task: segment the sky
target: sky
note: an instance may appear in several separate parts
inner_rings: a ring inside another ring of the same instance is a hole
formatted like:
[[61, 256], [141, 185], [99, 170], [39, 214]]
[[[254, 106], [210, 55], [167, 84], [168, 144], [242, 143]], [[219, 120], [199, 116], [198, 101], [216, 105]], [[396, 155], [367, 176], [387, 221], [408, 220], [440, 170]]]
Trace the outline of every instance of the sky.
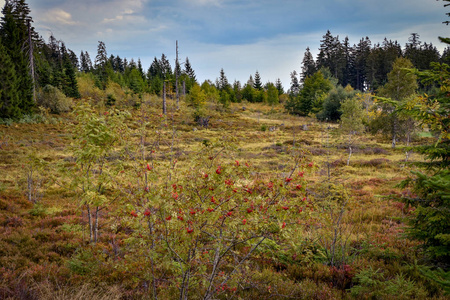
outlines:
[[[351, 44], [357, 44], [361, 38], [368, 36], [373, 44], [382, 42], [385, 37], [391, 40], [396, 40], [404, 47], [412, 33], [418, 33], [422, 42], [432, 43], [442, 52], [445, 46], [438, 41], [438, 36], [450, 36], [450, 27], [441, 23], [448, 20], [445, 14], [450, 8], [444, 8], [444, 1], [433, 0], [239, 0], [27, 0], [35, 29], [46, 41], [52, 32], [56, 39], [64, 41], [67, 47], [79, 55], [81, 51], [88, 51], [91, 58], [95, 58], [98, 42], [103, 41], [106, 45], [107, 53], [134, 60], [141, 59], [143, 67], [147, 70], [155, 57], [160, 58], [163, 52], [175, 66], [175, 45], [178, 40], [180, 63], [188, 57], [199, 82], [209, 79], [215, 81], [222, 67], [230, 83], [237, 79], [243, 84], [258, 70], [263, 82], [274, 82], [280, 77], [285, 89], [289, 88], [290, 73], [295, 70], [300, 73], [304, 52], [308, 46], [315, 58], [323, 36], [329, 29], [333, 36], [339, 36], [341, 42], [347, 35]], [[0, 7], [4, 6], [5, 0], [0, 0]]]

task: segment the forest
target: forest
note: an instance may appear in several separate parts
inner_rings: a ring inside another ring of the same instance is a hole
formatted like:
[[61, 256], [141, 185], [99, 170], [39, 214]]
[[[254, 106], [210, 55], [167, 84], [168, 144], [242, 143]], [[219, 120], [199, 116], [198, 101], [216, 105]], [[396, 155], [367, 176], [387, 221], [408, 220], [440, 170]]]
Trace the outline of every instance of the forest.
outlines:
[[[418, 33], [411, 34], [406, 45], [387, 39], [375, 44], [366, 36], [353, 46], [347, 37], [342, 40], [328, 31], [322, 37], [316, 59], [307, 48], [297, 70], [292, 70], [290, 86], [284, 88], [280, 79], [265, 84], [258, 70], [245, 82], [229, 82], [223, 68], [216, 79], [199, 82], [188, 57], [178, 61], [178, 42], [174, 67], [163, 53], [145, 70], [140, 60], [108, 54], [106, 44], [99, 40], [95, 57], [83, 50], [78, 56], [53, 34], [46, 42], [33, 27], [31, 12], [25, 0], [8, 0], [3, 7], [0, 25], [0, 244], [0, 299], [448, 299], [450, 292], [450, 132], [450, 38], [438, 37], [447, 46], [441, 54], [433, 44], [421, 41]], [[450, 0], [443, 0], [443, 8], [450, 5]]]

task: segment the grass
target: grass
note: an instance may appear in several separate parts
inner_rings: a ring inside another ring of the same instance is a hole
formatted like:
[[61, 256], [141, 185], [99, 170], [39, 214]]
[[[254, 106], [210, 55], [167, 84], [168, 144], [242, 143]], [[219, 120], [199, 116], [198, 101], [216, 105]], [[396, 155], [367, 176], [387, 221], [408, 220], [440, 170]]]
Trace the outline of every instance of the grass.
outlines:
[[[389, 140], [379, 136], [364, 135], [359, 138], [349, 166], [345, 166], [348, 154], [343, 143], [345, 139], [332, 133], [337, 124], [327, 125], [313, 119], [286, 115], [281, 106], [271, 107], [259, 104], [232, 104], [228, 112], [211, 111], [210, 127], [204, 129], [193, 122], [191, 109], [182, 105], [180, 111], [173, 110], [175, 104], [169, 101], [168, 126], [164, 128], [159, 117], [160, 106], [152, 96], [149, 106], [143, 104], [143, 110], [133, 110], [133, 119], [139, 123], [141, 111], [146, 111], [148, 124], [145, 148], [149, 158], [167, 166], [175, 158], [181, 162], [189, 162], [190, 156], [201, 144], [231, 139], [236, 146], [235, 155], [228, 160], [250, 161], [258, 170], [260, 178], [270, 174], [285, 178], [293, 152], [302, 150], [318, 168], [310, 178], [309, 192], [312, 198], [317, 194], [319, 184], [327, 180], [329, 171], [332, 182], [341, 182], [351, 195], [341, 222], [331, 221], [325, 227], [323, 219], [308, 225], [308, 229], [297, 233], [297, 240], [307, 236], [301, 250], [283, 249], [285, 257], [261, 255], [251, 262], [252, 272], [239, 275], [248, 280], [248, 284], [240, 284], [236, 295], [230, 292], [219, 294], [220, 299], [239, 296], [243, 299], [266, 299], [284, 295], [289, 299], [329, 299], [352, 298], [349, 288], [359, 283], [352, 280], [356, 274], [370, 266], [383, 269], [383, 280], [390, 282], [421, 257], [414, 248], [419, 244], [404, 237], [404, 218], [410, 213], [394, 198], [402, 192], [395, 186], [415, 168], [405, 163], [403, 149], [391, 149]], [[143, 271], [134, 271], [114, 260], [115, 256], [140, 261], [133, 252], [125, 254], [127, 247], [117, 242], [127, 238], [131, 231], [111, 207], [102, 212], [100, 242], [95, 246], [87, 245], [87, 218], [79, 206], [73, 190], [69, 190], [59, 171], [72, 167], [74, 158], [69, 149], [72, 137], [67, 125], [74, 121], [69, 113], [58, 116], [60, 123], [38, 124], [16, 123], [0, 126], [0, 211], [0, 298], [33, 297], [41, 299], [118, 299], [149, 298], [147, 274]], [[324, 237], [318, 234], [324, 227], [331, 238], [334, 230], [340, 230], [339, 252], [345, 254], [341, 260], [352, 267], [349, 274], [334, 273], [324, 257]], [[27, 171], [32, 161], [30, 157], [40, 158], [46, 164], [35, 167], [34, 174], [43, 178], [42, 195], [37, 204], [27, 201]], [[418, 283], [421, 289], [414, 294], [444, 299], [443, 291], [433, 283], [419, 276], [411, 275], [408, 280]], [[168, 292], [176, 291], [170, 281], [159, 283], [167, 288], [161, 297], [176, 298]], [[86, 264], [93, 267], [86, 272], [74, 263]], [[419, 155], [413, 154], [409, 160], [423, 160]], [[337, 276], [349, 276], [344, 283]], [[332, 212], [324, 209], [323, 214], [328, 215]]]

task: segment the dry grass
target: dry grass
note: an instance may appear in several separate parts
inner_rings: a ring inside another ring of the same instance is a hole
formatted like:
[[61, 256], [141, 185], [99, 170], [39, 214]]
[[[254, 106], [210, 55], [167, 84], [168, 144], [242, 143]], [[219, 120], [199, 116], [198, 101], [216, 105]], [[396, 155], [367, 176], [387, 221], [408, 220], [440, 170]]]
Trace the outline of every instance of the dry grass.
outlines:
[[[312, 119], [285, 115], [281, 106], [273, 107], [248, 103], [232, 104], [230, 110], [233, 114], [211, 111], [212, 119], [208, 128], [202, 128], [193, 122], [191, 109], [182, 104], [181, 111], [174, 111], [175, 103], [169, 99], [168, 127], [161, 126], [159, 98], [147, 97], [143, 106], [149, 123], [146, 142], [147, 152], [156, 149], [154, 156], [161, 164], [167, 164], [174, 156], [180, 161], [188, 161], [191, 153], [206, 141], [211, 142], [232, 139], [236, 146], [235, 156], [225, 159], [249, 161], [258, 168], [262, 176], [269, 173], [281, 176], [286, 174], [293, 153], [302, 150], [317, 167], [316, 172], [309, 177], [311, 196], [321, 182], [328, 180], [328, 164], [330, 168], [331, 180], [344, 183], [352, 197], [343, 220], [350, 245], [361, 245], [381, 236], [400, 251], [413, 252], [412, 243], [408, 241], [403, 244], [399, 242], [401, 220], [407, 213], [390, 197], [400, 193], [396, 185], [409, 174], [412, 167], [403, 164], [404, 154], [402, 149], [392, 150], [388, 141], [381, 137], [361, 136], [350, 161], [350, 166], [345, 166], [348, 154], [343, 144], [343, 138], [332, 134], [333, 129]], [[0, 197], [0, 237], [6, 250], [0, 250], [0, 261], [6, 262], [11, 273], [18, 274], [26, 269], [27, 264], [48, 264], [51, 260], [59, 262], [63, 271], [65, 262], [70, 258], [87, 232], [74, 230], [72, 226], [83, 219], [72, 192], [51, 181], [47, 187], [40, 202], [44, 210], [41, 215], [31, 215], [39, 209], [26, 200], [26, 177], [30, 154], [39, 157], [51, 166], [37, 171], [45, 178], [57, 178], [59, 174], [54, 164], [70, 165], [73, 161], [72, 154], [67, 150], [71, 140], [66, 124], [15, 124], [11, 126], [0, 126]], [[88, 283], [74, 286], [56, 284], [46, 280], [37, 281], [28, 289], [41, 299], [121, 299], [124, 295], [119, 287], [113, 285], [97, 287], [86, 278]], [[62, 239], [77, 246], [57, 253], [51, 242], [40, 244], [40, 257], [35, 258], [27, 247], [32, 247], [38, 232], [41, 239], [57, 240]], [[314, 285], [311, 280], [322, 286], [328, 285], [314, 274], [301, 282], [309, 288]], [[103, 221], [104, 239], [108, 237], [112, 219]], [[319, 238], [312, 228], [308, 233], [311, 241]], [[59, 222], [67, 222], [74, 231], [67, 233], [67, 228]], [[134, 121], [139, 120], [141, 111], [134, 111]], [[11, 237], [11, 231], [19, 227], [22, 231]], [[29, 235], [31, 241], [28, 246], [21, 244]], [[11, 288], [6, 280], [0, 289]], [[62, 115], [66, 122], [70, 123], [70, 115]], [[62, 276], [63, 280], [73, 280], [70, 276]], [[420, 160], [419, 156], [413, 155], [411, 159]], [[98, 91], [90, 90], [97, 98]], [[307, 125], [307, 131], [303, 130], [303, 125]]]

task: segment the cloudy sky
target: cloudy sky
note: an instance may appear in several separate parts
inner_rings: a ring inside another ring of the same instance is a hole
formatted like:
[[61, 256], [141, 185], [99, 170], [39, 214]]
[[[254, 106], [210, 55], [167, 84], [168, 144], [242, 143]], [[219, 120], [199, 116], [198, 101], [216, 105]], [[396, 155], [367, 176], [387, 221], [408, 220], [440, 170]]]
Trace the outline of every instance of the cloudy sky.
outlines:
[[[443, 1], [432, 0], [239, 0], [27, 0], [36, 29], [46, 40], [51, 32], [77, 54], [82, 50], [90, 53], [91, 58], [95, 58], [98, 41], [105, 42], [108, 54], [118, 55], [123, 58], [140, 58], [146, 70], [155, 56], [159, 58], [163, 52], [174, 66], [175, 54], [175, 41], [178, 40], [180, 61], [188, 57], [199, 81], [207, 79], [216, 80], [222, 67], [229, 81], [239, 80], [243, 83], [258, 70], [264, 83], [281, 79], [285, 88], [289, 86], [289, 74], [294, 70], [300, 71], [304, 52], [309, 45], [315, 58], [323, 35], [329, 30], [334, 36], [338, 35], [342, 41], [348, 35], [351, 44], [357, 44], [362, 37], [368, 36], [374, 45], [386, 38], [398, 41], [403, 47], [411, 33], [418, 33], [422, 42], [433, 43], [441, 52], [445, 47], [438, 41], [437, 36], [450, 36], [450, 26], [443, 25], [448, 9], [443, 7]], [[5, 0], [0, 0], [0, 6], [4, 6]]]

